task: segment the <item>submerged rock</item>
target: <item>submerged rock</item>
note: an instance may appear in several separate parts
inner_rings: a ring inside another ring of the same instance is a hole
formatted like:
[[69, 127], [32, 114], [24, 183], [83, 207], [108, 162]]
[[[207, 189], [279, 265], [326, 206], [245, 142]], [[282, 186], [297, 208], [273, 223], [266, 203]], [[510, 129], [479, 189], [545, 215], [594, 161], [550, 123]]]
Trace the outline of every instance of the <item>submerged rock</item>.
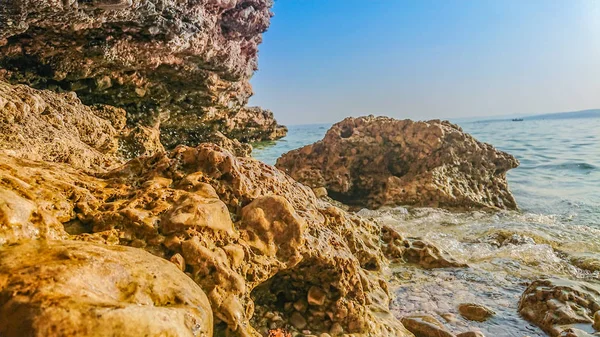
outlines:
[[395, 230], [389, 226], [382, 226], [383, 251], [386, 257], [392, 261], [396, 261], [401, 260], [408, 263], [417, 264], [426, 269], [454, 267], [466, 267], [466, 264], [458, 262], [451, 256], [430, 243], [417, 238], [404, 238]]
[[417, 337], [455, 337], [443, 324], [433, 317], [428, 315], [417, 315], [415, 316], [410, 316], [402, 318], [403, 325]]
[[334, 125], [321, 141], [287, 153], [278, 159], [276, 166], [297, 180], [313, 188], [325, 187], [332, 198], [350, 205], [373, 208], [385, 205], [409, 205], [463, 209], [483, 208], [488, 209], [516, 209], [517, 205], [507, 186], [506, 172], [520, 164], [512, 155], [494, 149], [491, 145], [479, 142], [455, 125], [445, 121], [436, 120], [421, 122], [369, 116], [357, 118], [348, 118]]
[[285, 134], [285, 129], [277, 125], [271, 113], [257, 108], [242, 109], [253, 92], [249, 80], [257, 66], [258, 45], [270, 23], [272, 0], [195, 1], [163, 0], [36, 0], [5, 0], [0, 7], [0, 78], [12, 83], [26, 84], [34, 88], [76, 92], [85, 105], [106, 104], [126, 109], [129, 126], [160, 127], [163, 143], [168, 149], [180, 144], [195, 145], [206, 140], [206, 136], [218, 131], [241, 140], [262, 140], [278, 138]]
[[469, 332], [464, 332], [456, 335], [456, 337], [485, 337], [485, 336], [482, 332], [478, 331], [467, 331]]
[[482, 305], [473, 303], [464, 303], [459, 305], [458, 309], [460, 314], [465, 318], [469, 320], [482, 322], [492, 317], [495, 313], [494, 311]]
[[[105, 173], [85, 174], [66, 165], [23, 160], [1, 155], [0, 175], [9, 185], [0, 186], [11, 194], [0, 194], [0, 205], [19, 203], [14, 207], [0, 207], [0, 219], [11, 219], [8, 226], [0, 227], [1, 244], [18, 244], [28, 238], [56, 238], [125, 245], [140, 248], [171, 261], [173, 268], [184, 270], [207, 293], [215, 318], [215, 329], [219, 335], [228, 330], [231, 336], [255, 336], [264, 329], [293, 328], [319, 333], [389, 336], [411, 336], [389, 312], [390, 294], [382, 273], [387, 262], [380, 244], [382, 232], [380, 227], [318, 199], [310, 189], [296, 182], [279, 170], [250, 158], [236, 157], [217, 146], [205, 144], [195, 148], [179, 147], [173, 151], [135, 159], [118, 169]], [[276, 321], [263, 319], [270, 312], [279, 312], [282, 318]]]
[[0, 248], [0, 335], [7, 337], [34, 336], [121, 336], [126, 337], [149, 336], [179, 336], [212, 337], [213, 327], [212, 311], [206, 295], [193, 281], [167, 261], [153, 256], [141, 250], [123, 247], [72, 241], [32, 241], [19, 245]]
[[[551, 336], [584, 336], [593, 333], [594, 316], [600, 309], [600, 284], [595, 282], [575, 281], [559, 279], [542, 279], [534, 282], [528, 287], [522, 296], [519, 305], [519, 312], [524, 318], [540, 327]], [[581, 331], [586, 325], [589, 332]]]

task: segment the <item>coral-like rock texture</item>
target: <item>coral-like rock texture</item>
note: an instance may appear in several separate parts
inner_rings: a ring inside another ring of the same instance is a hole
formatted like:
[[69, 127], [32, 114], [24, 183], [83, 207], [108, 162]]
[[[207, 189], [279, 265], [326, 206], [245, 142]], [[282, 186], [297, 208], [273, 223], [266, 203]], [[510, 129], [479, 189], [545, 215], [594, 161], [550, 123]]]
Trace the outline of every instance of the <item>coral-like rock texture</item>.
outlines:
[[591, 336], [596, 326], [595, 317], [600, 310], [600, 284], [596, 281], [574, 281], [563, 279], [551, 278], [537, 280], [528, 287], [522, 296], [519, 305], [519, 312], [524, 318], [540, 327], [552, 337], [561, 336]]
[[126, 112], [122, 109], [106, 105], [97, 105], [89, 106], [83, 105], [75, 93], [57, 93], [47, 90], [37, 90], [25, 85], [13, 85], [0, 81], [0, 151], [20, 158], [65, 163], [72, 167], [93, 170], [105, 170], [123, 163], [125, 159], [129, 159], [142, 155], [151, 155], [165, 150], [161, 143], [158, 129], [142, 126], [126, 127]]
[[[380, 227], [317, 198], [311, 189], [295, 181], [277, 169], [250, 158], [237, 157], [215, 145], [204, 144], [194, 148], [181, 146], [172, 151], [135, 159], [115, 170], [90, 175], [64, 164], [30, 161], [0, 154], [0, 251], [9, 256], [11, 247], [29, 239], [48, 240], [70, 240], [136, 247], [168, 260], [198, 284], [208, 297], [215, 317], [215, 335], [246, 336], [267, 336], [270, 329], [309, 331], [316, 334], [367, 336], [412, 336], [389, 311], [390, 296], [384, 274], [388, 263], [381, 245], [384, 234]], [[9, 275], [1, 282], [19, 282]], [[398, 234], [391, 234], [387, 228], [386, 235], [398, 238]]]
[[[119, 133], [112, 123], [96, 115], [96, 110], [101, 114], [109, 110], [111, 115], [115, 116], [119, 114], [118, 109], [106, 107], [100, 108], [84, 106], [74, 93], [58, 94], [45, 90], [36, 90], [24, 85], [12, 85], [0, 81], [0, 150], [23, 158], [68, 163], [74, 167], [87, 168], [103, 168], [111, 166], [116, 162], [119, 143], [118, 139]], [[121, 110], [124, 117], [125, 112]]]
[[433, 120], [425, 122], [369, 116], [357, 118], [347, 118], [333, 126], [321, 141], [287, 153], [278, 159], [276, 166], [297, 180], [313, 188], [325, 187], [332, 198], [353, 206], [375, 208], [385, 205], [408, 205], [465, 209], [517, 209], [516, 202], [507, 185], [506, 172], [520, 163], [511, 155], [495, 149], [491, 145], [479, 142], [456, 125], [445, 121]]
[[260, 140], [276, 138], [285, 133], [285, 129], [278, 126], [269, 112], [256, 108], [243, 109], [252, 93], [249, 79], [257, 68], [258, 45], [270, 23], [272, 0], [217, 0], [195, 1], [165, 0], [5, 0], [0, 7], [0, 78], [11, 83], [26, 84], [38, 89], [50, 89], [56, 91], [75, 91], [85, 105], [104, 104], [126, 109], [129, 126], [160, 127], [163, 144], [171, 149], [179, 144], [198, 144], [215, 131], [244, 140]]
[[138, 249], [73, 241], [31, 241], [20, 245], [6, 247], [0, 251], [0, 335], [7, 337], [32, 336], [81, 337], [122, 336], [126, 337], [151, 336], [212, 337], [213, 324], [212, 312], [207, 297], [197, 284], [182, 273], [171, 263]]

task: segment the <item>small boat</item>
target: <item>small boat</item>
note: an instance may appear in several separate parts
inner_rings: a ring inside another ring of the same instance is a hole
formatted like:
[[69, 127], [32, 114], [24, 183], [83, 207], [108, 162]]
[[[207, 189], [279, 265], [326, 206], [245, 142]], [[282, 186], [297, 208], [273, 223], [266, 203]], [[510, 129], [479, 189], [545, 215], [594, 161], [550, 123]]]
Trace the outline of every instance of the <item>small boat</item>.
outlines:
[[521, 118], [516, 118], [512, 119], [513, 122], [517, 122], [522, 121], [524, 120]]

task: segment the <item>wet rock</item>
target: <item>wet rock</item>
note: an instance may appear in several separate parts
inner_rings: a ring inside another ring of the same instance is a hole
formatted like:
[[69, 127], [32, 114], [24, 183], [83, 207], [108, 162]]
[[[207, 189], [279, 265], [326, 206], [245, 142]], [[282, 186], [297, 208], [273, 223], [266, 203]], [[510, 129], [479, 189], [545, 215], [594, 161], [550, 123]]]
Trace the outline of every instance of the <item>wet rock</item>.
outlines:
[[598, 312], [595, 312], [594, 317], [593, 316], [594, 321], [593, 328], [598, 331], [600, 331], [600, 311], [596, 311]]
[[402, 318], [402, 324], [411, 332], [417, 337], [455, 337], [450, 331], [445, 328], [443, 324], [436, 319], [431, 316], [427, 315], [420, 316], [411, 316]]
[[469, 332], [464, 332], [457, 335], [455, 336], [458, 337], [485, 337], [485, 336], [482, 332], [478, 331], [467, 331]]
[[594, 323], [593, 315], [600, 310], [600, 284], [590, 281], [573, 281], [553, 278], [537, 280], [528, 287], [522, 296], [519, 305], [519, 312], [524, 318], [540, 327], [551, 336], [578, 336], [573, 327], [580, 328], [585, 325], [589, 325], [590, 329]]
[[34, 241], [0, 248], [0, 334], [7, 337], [32, 336], [195, 336], [212, 337], [213, 324], [211, 308], [206, 296], [196, 284], [169, 262], [137, 249], [72, 241]]
[[447, 253], [442, 251], [431, 243], [418, 239], [410, 239], [410, 238], [405, 241], [406, 248], [403, 257], [408, 263], [415, 263], [427, 269], [453, 267], [466, 267], [466, 264], [458, 262]]
[[592, 334], [582, 330], [575, 328], [570, 328], [563, 330], [560, 335], [560, 337], [591, 337], [598, 336], [598, 334]]
[[125, 109], [129, 126], [159, 126], [163, 143], [168, 149], [180, 144], [196, 145], [207, 140], [206, 136], [219, 131], [230, 137], [245, 141], [276, 139], [285, 135], [286, 129], [276, 123], [271, 112], [257, 108], [244, 108], [253, 91], [249, 79], [257, 68], [258, 46], [262, 40], [262, 34], [270, 24], [272, 0], [200, 1], [158, 0], [72, 1], [41, 0], [33, 2], [22, 0], [6, 0], [0, 9], [0, 78], [13, 83], [26, 84], [35, 88], [59, 91], [74, 91], [86, 105], [106, 104]]
[[469, 320], [482, 322], [488, 319], [496, 313], [488, 308], [484, 306], [479, 304], [469, 303], [464, 303], [459, 305], [458, 309], [460, 314], [465, 318]]
[[[524, 245], [531, 245], [536, 244], [536, 240], [528, 236], [523, 235], [504, 230], [499, 230], [492, 233], [484, 237], [481, 241], [492, 245], [498, 247], [502, 247], [510, 245], [517, 245], [515, 246]], [[545, 241], [540, 238], [537, 243], [546, 243]]]
[[404, 238], [395, 230], [389, 226], [382, 226], [382, 240], [384, 243], [384, 253], [390, 260], [395, 261], [401, 260], [410, 263], [417, 264], [426, 269], [454, 267], [464, 267], [467, 265], [457, 261], [451, 256], [430, 243], [417, 238]]
[[584, 270], [592, 272], [600, 272], [600, 258], [595, 254], [591, 253], [587, 253], [581, 252], [570, 256], [570, 262], [574, 265]]
[[458, 320], [456, 317], [456, 315], [452, 313], [444, 313], [440, 315], [446, 322], [451, 323], [457, 322]]
[[357, 118], [348, 118], [334, 125], [321, 141], [287, 153], [277, 160], [277, 166], [295, 179], [313, 188], [325, 187], [332, 198], [347, 204], [362, 207], [375, 208], [385, 205], [409, 205], [464, 209], [516, 209], [517, 205], [507, 186], [506, 172], [520, 164], [512, 155], [494, 149], [491, 145], [479, 142], [452, 123], [436, 120], [421, 122], [369, 116]]

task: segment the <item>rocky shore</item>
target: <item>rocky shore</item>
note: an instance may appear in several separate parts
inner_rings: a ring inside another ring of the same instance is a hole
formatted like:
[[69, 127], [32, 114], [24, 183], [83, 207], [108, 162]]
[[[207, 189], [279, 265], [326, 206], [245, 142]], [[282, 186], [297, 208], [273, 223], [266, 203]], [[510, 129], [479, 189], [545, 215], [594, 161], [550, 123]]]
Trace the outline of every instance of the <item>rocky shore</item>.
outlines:
[[[515, 158], [475, 139], [451, 123], [439, 121], [417, 122], [379, 117], [349, 118], [333, 126], [323, 141], [286, 154], [274, 168], [250, 157], [251, 142], [284, 137], [286, 130], [267, 109], [245, 106], [252, 92], [248, 81], [257, 66], [258, 45], [271, 16], [271, 0], [229, 0], [201, 1], [145, 0], [42, 1], [8, 0], [0, 8], [0, 336], [231, 336], [314, 336], [475, 337], [484, 335], [475, 325], [453, 326], [452, 309], [464, 320], [482, 325], [499, 315], [483, 303], [466, 301], [444, 312], [412, 312], [393, 284], [403, 272], [468, 271], [472, 268], [429, 239], [406, 234], [378, 219], [352, 209], [407, 205], [495, 211], [518, 208], [506, 182], [505, 172], [519, 164]], [[552, 336], [589, 336], [600, 327], [600, 287], [558, 279], [532, 281], [517, 306], [520, 314]], [[404, 306], [409, 312], [398, 316], [393, 307]]]

